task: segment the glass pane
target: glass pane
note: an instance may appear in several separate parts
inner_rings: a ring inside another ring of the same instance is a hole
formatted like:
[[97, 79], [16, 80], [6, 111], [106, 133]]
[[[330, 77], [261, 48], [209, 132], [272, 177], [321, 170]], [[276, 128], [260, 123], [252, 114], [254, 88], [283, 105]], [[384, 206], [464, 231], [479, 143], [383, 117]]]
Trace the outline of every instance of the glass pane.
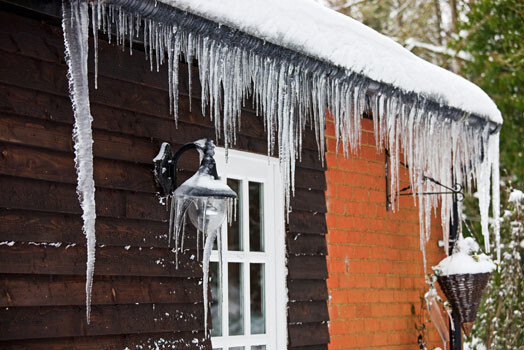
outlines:
[[228, 227], [228, 250], [239, 251], [243, 249], [242, 234], [242, 191], [241, 180], [227, 179], [227, 183], [230, 188], [238, 194], [237, 201], [237, 206], [236, 221], [232, 219], [232, 223]]
[[251, 311], [251, 334], [261, 334], [265, 333], [265, 301], [264, 270], [265, 264], [250, 264], [250, 281], [251, 303], [250, 307]]
[[221, 289], [219, 283], [219, 266], [218, 262], [210, 262], [210, 271], [211, 279], [210, 283], [212, 296], [211, 303], [211, 319], [212, 323], [211, 336], [222, 336], [222, 330], [221, 297]]
[[249, 237], [250, 243], [250, 251], [264, 251], [264, 241], [263, 218], [263, 183], [249, 182], [249, 225], [250, 233]]
[[259, 345], [255, 346], [251, 346], [251, 350], [266, 350], [266, 346], [264, 345]]
[[229, 277], [228, 281], [229, 319], [229, 335], [240, 335], [244, 334], [243, 305], [243, 280], [242, 276], [243, 274], [242, 270], [243, 264], [237, 263], [228, 263], [228, 269]]

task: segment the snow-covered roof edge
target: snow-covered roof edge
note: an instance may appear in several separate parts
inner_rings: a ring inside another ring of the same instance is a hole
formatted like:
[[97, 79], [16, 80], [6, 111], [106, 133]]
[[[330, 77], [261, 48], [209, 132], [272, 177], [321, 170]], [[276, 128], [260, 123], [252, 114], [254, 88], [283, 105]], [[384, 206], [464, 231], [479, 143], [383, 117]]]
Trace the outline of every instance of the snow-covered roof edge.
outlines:
[[[182, 54], [188, 64], [197, 59], [201, 91], [202, 112], [209, 108], [210, 117], [214, 120], [217, 140], [222, 137], [226, 149], [236, 143], [236, 132], [240, 124], [242, 105], [248, 96], [253, 96], [253, 105], [259, 115], [263, 116], [268, 139], [268, 154], [273, 155], [277, 141], [287, 210], [294, 190], [294, 172], [296, 160], [300, 158], [303, 130], [309, 121], [314, 128], [321, 159], [325, 152], [325, 111], [330, 110], [335, 123], [335, 136], [344, 153], [356, 152], [360, 146], [361, 127], [360, 118], [363, 114], [372, 112], [377, 150], [388, 148], [392, 161], [390, 181], [391, 202], [395, 203], [395, 194], [399, 189], [398, 175], [400, 158], [410, 165], [409, 176], [414, 193], [435, 192], [429, 181], [424, 181], [424, 174], [437, 177], [441, 183], [461, 183], [471, 190], [473, 181], [478, 184], [482, 227], [487, 252], [489, 248], [488, 216], [490, 197], [490, 181], [493, 186], [493, 216], [498, 217], [499, 206], [498, 165], [499, 125], [487, 117], [465, 111], [445, 103], [445, 98], [411, 91], [371, 79], [363, 73], [357, 73], [268, 42], [243, 32], [155, 0], [101, 0], [92, 3], [94, 27], [110, 34], [114, 23], [118, 43], [124, 45], [127, 38], [132, 39], [143, 28], [145, 49], [152, 68], [167, 62], [169, 72], [170, 100], [175, 121], [178, 117], [178, 76], [179, 58]], [[432, 200], [418, 196], [419, 201], [422, 252], [429, 235], [430, 208], [440, 207], [446, 247], [451, 219], [452, 196], [445, 196]], [[455, 88], [453, 80], [467, 84], [465, 90], [476, 91], [480, 101], [468, 100], [471, 106], [489, 105], [500, 115], [495, 105], [480, 88], [462, 78], [416, 57], [391, 40], [385, 47], [394, 48], [413, 61], [446, 73], [450, 87], [440, 86], [442, 94]], [[238, 13], [235, 0], [225, 0], [224, 6], [233, 13]], [[373, 33], [370, 37], [388, 39], [368, 28], [366, 34]], [[237, 4], [247, 17], [253, 11]], [[195, 0], [195, 9], [199, 3], [206, 8], [207, 0]], [[416, 63], [402, 70], [409, 76]], [[96, 84], [97, 51], [95, 46], [95, 88]], [[189, 90], [191, 91], [191, 70], [189, 70]], [[495, 224], [497, 243], [499, 229]], [[445, 97], [457, 97], [448, 92]], [[391, 62], [398, 61], [395, 55]]]
[[[388, 149], [390, 153], [390, 185], [391, 202], [395, 203], [395, 195], [399, 190], [399, 167], [402, 158], [409, 166], [408, 171], [413, 193], [436, 192], [434, 182], [424, 180], [426, 173], [446, 184], [460, 183], [471, 189], [472, 181], [478, 184], [480, 214], [486, 252], [490, 248], [488, 224], [491, 192], [488, 187], [492, 183], [494, 228], [496, 243], [500, 241], [498, 220], [500, 205], [498, 157], [499, 153], [499, 124], [446, 105], [442, 99], [435, 101], [424, 95], [372, 80], [366, 76], [343, 69], [241, 32], [152, 0], [70, 0], [64, 2], [63, 26], [71, 97], [75, 119], [74, 132], [75, 163], [78, 174], [77, 188], [83, 211], [84, 231], [88, 239], [88, 275], [86, 286], [88, 318], [94, 261], [95, 223], [92, 138], [87, 66], [89, 27], [90, 21], [94, 37], [95, 89], [98, 63], [97, 55], [98, 30], [107, 33], [110, 43], [113, 32], [119, 45], [131, 44], [143, 32], [145, 55], [152, 69], [166, 63], [168, 70], [170, 107], [176, 122], [178, 115], [178, 75], [180, 58], [184, 57], [189, 68], [196, 57], [201, 88], [202, 111], [214, 120], [217, 140], [222, 137], [226, 149], [235, 144], [245, 99], [252, 95], [254, 108], [263, 118], [268, 140], [268, 155], [278, 152], [286, 209], [290, 210], [290, 197], [294, 190], [295, 162], [300, 159], [303, 133], [308, 123], [314, 127], [320, 157], [324, 160], [325, 144], [326, 109], [332, 112], [337, 142], [345, 153], [359, 150], [361, 137], [361, 115], [372, 111], [377, 151]], [[453, 204], [453, 196], [413, 196], [419, 207], [420, 243], [426, 271], [425, 246], [430, 236], [431, 212], [440, 206], [442, 232], [447, 249]], [[189, 89], [191, 93], [191, 69], [189, 69]], [[88, 6], [92, 9], [90, 20]]]
[[460, 76], [422, 59], [389, 38], [353, 19], [309, 0], [276, 0], [260, 1], [246, 0], [242, 1], [232, 0], [211, 1], [205, 0], [158, 0], [160, 2], [202, 17], [217, 23], [221, 26], [225, 25], [274, 44], [364, 76], [376, 82], [393, 86], [407, 93], [416, 93], [437, 103], [461, 110], [498, 124], [502, 124], [502, 116], [496, 105], [488, 95], [476, 85]]

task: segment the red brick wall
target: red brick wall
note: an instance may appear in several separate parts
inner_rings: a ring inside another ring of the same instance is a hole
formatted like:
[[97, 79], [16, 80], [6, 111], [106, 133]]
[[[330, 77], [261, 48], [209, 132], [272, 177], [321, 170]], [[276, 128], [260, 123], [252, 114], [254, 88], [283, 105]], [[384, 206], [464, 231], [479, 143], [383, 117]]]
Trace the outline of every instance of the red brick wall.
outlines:
[[[421, 299], [425, 291], [422, 255], [419, 249], [418, 209], [414, 207], [412, 196], [401, 197], [399, 210], [395, 212], [385, 210], [385, 187], [384, 152], [376, 153], [372, 120], [363, 119], [362, 147], [358, 153], [346, 158], [340, 152], [337, 156], [333, 121], [328, 122], [327, 133], [327, 190], [326, 195], [328, 211], [327, 217], [328, 231], [327, 239], [328, 249], [330, 334], [331, 340], [330, 349], [418, 349], [417, 342], [418, 333], [414, 327], [420, 313]], [[437, 241], [442, 235], [436, 218], [432, 226], [432, 240], [427, 246], [429, 267], [444, 257], [444, 250], [437, 247]], [[430, 323], [425, 324], [431, 329], [427, 334], [429, 349], [442, 345], [438, 335]], [[408, 185], [406, 171], [402, 171], [401, 188]], [[412, 315], [412, 307], [416, 311], [416, 315]]]

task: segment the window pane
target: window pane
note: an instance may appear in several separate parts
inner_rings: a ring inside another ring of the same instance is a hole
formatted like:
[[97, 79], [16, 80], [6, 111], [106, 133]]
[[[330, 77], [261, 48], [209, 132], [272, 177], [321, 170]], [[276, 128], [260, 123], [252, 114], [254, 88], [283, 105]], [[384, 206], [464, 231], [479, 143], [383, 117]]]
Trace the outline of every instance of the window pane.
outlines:
[[227, 183], [230, 188], [238, 194], [237, 202], [237, 206], [236, 221], [233, 219], [231, 223], [228, 227], [228, 250], [239, 251], [243, 249], [242, 234], [242, 191], [241, 180], [227, 179]]
[[265, 333], [265, 297], [264, 274], [264, 264], [250, 264], [250, 283], [251, 303], [250, 307], [251, 311], [251, 334], [261, 334]]
[[255, 182], [249, 182], [249, 226], [250, 232], [249, 236], [250, 244], [250, 251], [264, 251], [264, 243], [263, 220], [263, 184]]
[[211, 305], [211, 319], [212, 323], [211, 336], [222, 336], [222, 330], [221, 293], [221, 289], [219, 283], [219, 279], [220, 277], [218, 273], [219, 269], [219, 265], [218, 262], [210, 262], [210, 271], [211, 279], [210, 283], [212, 296]]
[[228, 263], [228, 272], [229, 276], [228, 280], [229, 318], [229, 335], [240, 335], [244, 334], [243, 305], [243, 285], [242, 270], [243, 264], [237, 263]]
[[243, 346], [241, 347], [230, 347], [229, 350], [243, 350], [246, 348]]
[[251, 346], [251, 350], [266, 350], [266, 346], [264, 345], [259, 345], [255, 346]]

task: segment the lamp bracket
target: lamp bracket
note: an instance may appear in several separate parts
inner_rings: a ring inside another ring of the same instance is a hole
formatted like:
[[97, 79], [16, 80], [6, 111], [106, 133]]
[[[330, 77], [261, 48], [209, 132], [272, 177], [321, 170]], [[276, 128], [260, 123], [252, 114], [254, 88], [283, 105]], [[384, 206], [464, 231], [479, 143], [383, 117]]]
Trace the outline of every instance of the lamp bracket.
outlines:
[[153, 159], [154, 171], [153, 171], [155, 180], [159, 188], [159, 193], [160, 197], [166, 197], [172, 194], [178, 186], [176, 169], [178, 161], [183, 154], [189, 150], [196, 149], [201, 154], [201, 162], [199, 171], [204, 171], [218, 180], [218, 176], [215, 162], [213, 158], [214, 154], [214, 142], [210, 139], [203, 139], [190, 143], [186, 144], [179, 149], [173, 156], [172, 152], [172, 148], [170, 144], [166, 142], [162, 143], [161, 147], [157, 156]]
[[[426, 192], [413, 192], [411, 185], [408, 186], [401, 189], [395, 193], [395, 196], [404, 196], [413, 195], [417, 196], [422, 195], [435, 195], [452, 194], [459, 201], [463, 201], [465, 197], [462, 184], [455, 183], [451, 186], [445, 185], [433, 178], [424, 174], [423, 175], [423, 181], [428, 181], [432, 182], [441, 187], [445, 189], [445, 191]], [[386, 190], [386, 210], [390, 209], [392, 205], [391, 198], [392, 196], [390, 192], [389, 183], [389, 161], [390, 155], [388, 150], [386, 147], [385, 152], [385, 168]], [[400, 162], [401, 165], [408, 169], [409, 167], [406, 163]]]

